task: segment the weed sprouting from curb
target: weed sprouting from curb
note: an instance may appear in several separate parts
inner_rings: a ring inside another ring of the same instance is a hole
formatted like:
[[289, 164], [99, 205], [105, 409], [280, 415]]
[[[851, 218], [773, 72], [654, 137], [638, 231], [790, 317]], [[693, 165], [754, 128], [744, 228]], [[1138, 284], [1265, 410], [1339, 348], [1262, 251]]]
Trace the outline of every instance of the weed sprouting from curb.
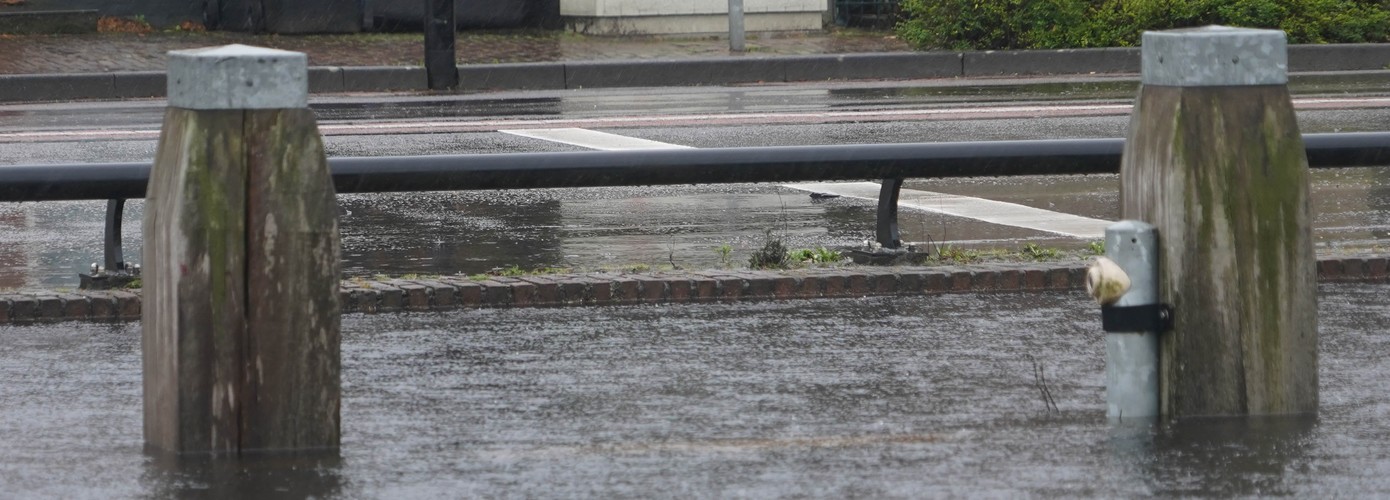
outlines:
[[937, 262], [945, 263], [964, 264], [974, 263], [982, 259], [979, 252], [975, 250], [957, 247], [948, 244], [943, 246], [938, 246], [935, 258]]
[[815, 249], [800, 249], [789, 251], [789, 259], [795, 263], [815, 265], [835, 264], [845, 259], [841, 252], [833, 250], [829, 250], [823, 247], [818, 247]]
[[1024, 257], [1035, 261], [1039, 261], [1055, 259], [1061, 256], [1060, 250], [1053, 248], [1045, 248], [1033, 243], [1029, 243], [1024, 245], [1020, 252]]
[[773, 236], [773, 230], [769, 229], [765, 232], [765, 244], [750, 256], [749, 265], [751, 269], [785, 269], [789, 267], [788, 251], [780, 236]]
[[675, 236], [671, 234], [668, 246], [668, 260], [673, 270], [681, 270], [682, 268], [676, 263], [674, 259], [675, 249]]
[[732, 265], [732, 257], [733, 247], [731, 244], [725, 243], [718, 247], [716, 250], [719, 256], [719, 260], [721, 268], [730, 268]]

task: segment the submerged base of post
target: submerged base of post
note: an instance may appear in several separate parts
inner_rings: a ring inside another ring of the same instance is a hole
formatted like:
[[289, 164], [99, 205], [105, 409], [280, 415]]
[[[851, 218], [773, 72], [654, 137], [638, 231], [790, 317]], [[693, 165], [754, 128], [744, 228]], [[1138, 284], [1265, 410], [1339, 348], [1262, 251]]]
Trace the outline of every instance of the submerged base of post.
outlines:
[[1106, 335], [1106, 355], [1107, 417], [1113, 419], [1140, 418], [1151, 418], [1159, 415], [1158, 359], [1159, 345], [1157, 332], [1135, 332], [1131, 333], [1111, 333]]

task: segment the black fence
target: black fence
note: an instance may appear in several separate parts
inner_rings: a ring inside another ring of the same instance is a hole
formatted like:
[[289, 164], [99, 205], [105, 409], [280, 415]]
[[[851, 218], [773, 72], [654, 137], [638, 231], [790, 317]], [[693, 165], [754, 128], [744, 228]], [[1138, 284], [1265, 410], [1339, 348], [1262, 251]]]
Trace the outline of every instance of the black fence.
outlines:
[[900, 11], [899, 0], [835, 0], [833, 10], [834, 21], [837, 26], [854, 27], [878, 29], [889, 29], [896, 25]]

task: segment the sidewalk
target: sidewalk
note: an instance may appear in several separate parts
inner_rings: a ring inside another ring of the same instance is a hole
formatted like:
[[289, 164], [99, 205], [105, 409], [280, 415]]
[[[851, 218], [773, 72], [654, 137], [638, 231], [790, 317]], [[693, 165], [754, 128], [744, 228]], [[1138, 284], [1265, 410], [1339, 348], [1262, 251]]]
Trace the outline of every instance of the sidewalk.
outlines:
[[[873, 80], [1050, 75], [1137, 74], [1140, 60], [1138, 48], [1015, 51], [915, 52], [887, 32], [832, 32], [750, 37], [746, 53], [729, 53], [726, 40], [717, 38], [593, 37], [543, 31], [460, 32], [457, 41], [462, 91], [744, 84], [837, 80]], [[163, 97], [166, 51], [237, 43], [304, 52], [310, 57], [310, 92], [328, 93], [426, 90], [421, 34], [370, 34], [302, 36], [254, 35], [220, 32], [165, 32], [148, 34], [30, 35], [0, 35], [0, 102]], [[1291, 45], [1288, 56], [1290, 72], [1386, 71], [1390, 66], [1390, 44]]]
[[[216, 32], [162, 32], [143, 35], [117, 33], [77, 35], [0, 35], [0, 74], [52, 74], [133, 71], [164, 71], [167, 51], [236, 43], [303, 52], [308, 55], [310, 66], [341, 67], [380, 66], [420, 66], [423, 58], [423, 35], [416, 33], [290, 36]], [[519, 31], [511, 32], [459, 32], [456, 40], [459, 64], [535, 63], [572, 61], [684, 59], [706, 57], [741, 57], [729, 54], [727, 40], [713, 38], [591, 37], [552, 31]], [[747, 57], [864, 53], [873, 52], [908, 52], [908, 47], [889, 32], [853, 32], [845, 33], [790, 34], [773, 37], [749, 37]]]

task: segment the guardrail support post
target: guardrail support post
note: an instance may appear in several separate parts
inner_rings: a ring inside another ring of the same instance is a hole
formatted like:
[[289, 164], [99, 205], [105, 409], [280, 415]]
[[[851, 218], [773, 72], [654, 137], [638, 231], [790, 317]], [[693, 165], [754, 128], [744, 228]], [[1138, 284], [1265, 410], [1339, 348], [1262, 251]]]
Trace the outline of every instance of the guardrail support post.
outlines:
[[1274, 414], [1315, 412], [1318, 404], [1315, 265], [1310, 226], [1307, 161], [1287, 86], [1286, 38], [1283, 32], [1215, 27], [1144, 33], [1142, 47], [1142, 82], [1121, 164], [1121, 218], [1147, 221], [1157, 228], [1160, 239], [1159, 301], [1173, 305], [1173, 331], [1161, 336], [1160, 388], [1162, 412], [1169, 416]]
[[122, 230], [125, 199], [116, 198], [107, 200], [104, 228], [103, 258], [101, 266], [93, 262], [90, 274], [79, 273], [80, 289], [108, 289], [125, 287], [139, 278], [140, 265], [129, 266], [124, 260], [122, 244]]
[[122, 249], [122, 226], [123, 210], [126, 199], [110, 199], [107, 205], [104, 235], [104, 264], [106, 269], [113, 272], [124, 270], [125, 265]]
[[901, 187], [904, 182], [904, 178], [887, 178], [882, 180], [876, 218], [876, 240], [883, 248], [894, 249], [901, 247], [901, 238], [898, 220], [898, 204]]
[[169, 53], [169, 101], [148, 189], [144, 223], [144, 299], [143, 309], [144, 424], [146, 447], [160, 451], [234, 453], [246, 450], [337, 449], [339, 442], [340, 368], [339, 241], [336, 204], [323, 147], [312, 112], [307, 108], [307, 58], [301, 53], [234, 45]]

